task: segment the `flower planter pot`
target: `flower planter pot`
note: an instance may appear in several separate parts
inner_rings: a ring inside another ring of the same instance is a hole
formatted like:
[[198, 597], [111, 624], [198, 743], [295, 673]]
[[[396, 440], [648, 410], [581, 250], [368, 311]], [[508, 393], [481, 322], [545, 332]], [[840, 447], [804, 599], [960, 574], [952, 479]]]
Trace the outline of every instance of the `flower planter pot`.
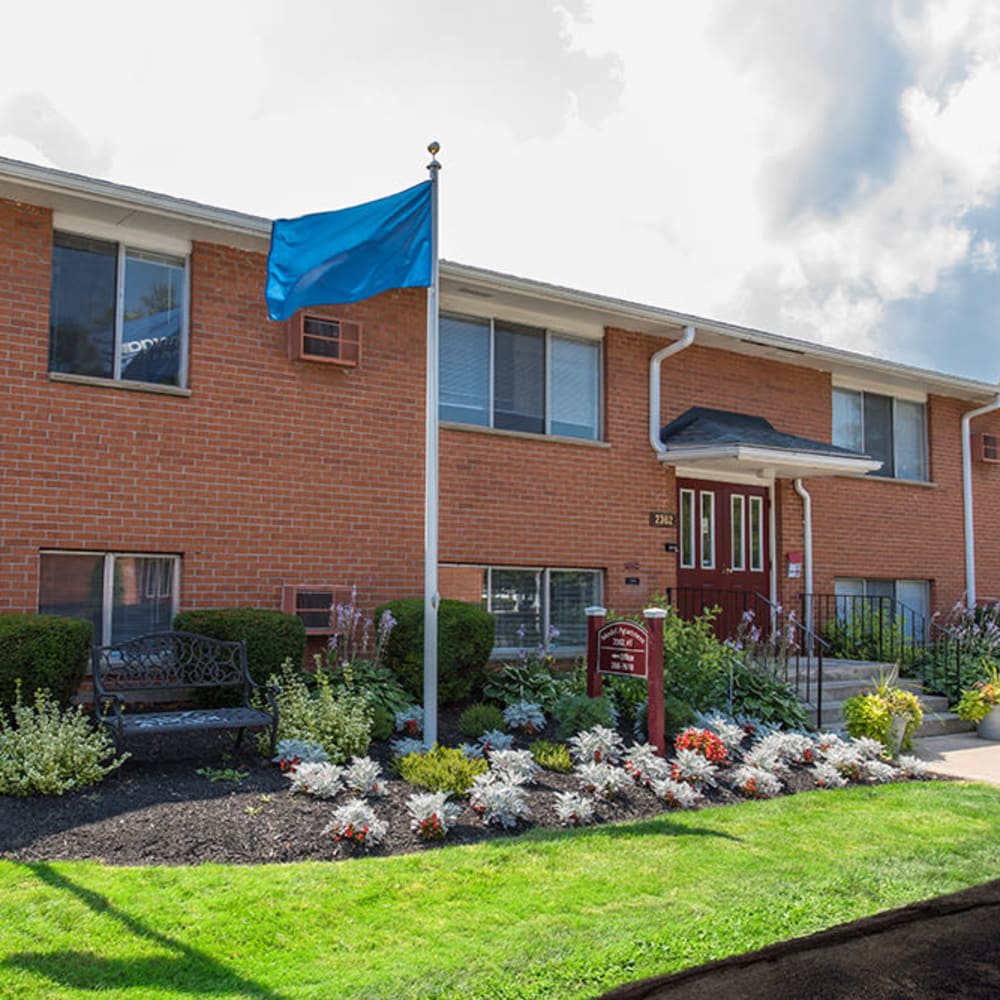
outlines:
[[977, 730], [978, 734], [981, 738], [989, 740], [1000, 741], [1000, 704], [993, 707], [987, 716], [982, 719], [978, 724]]

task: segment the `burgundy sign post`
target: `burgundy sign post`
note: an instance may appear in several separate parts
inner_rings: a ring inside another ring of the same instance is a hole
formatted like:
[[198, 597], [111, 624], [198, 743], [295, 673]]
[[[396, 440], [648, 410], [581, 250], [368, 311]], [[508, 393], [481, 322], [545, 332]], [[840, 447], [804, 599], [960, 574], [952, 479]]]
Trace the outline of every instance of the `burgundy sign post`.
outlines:
[[596, 698], [601, 696], [602, 690], [601, 678], [598, 669], [598, 642], [597, 635], [604, 623], [606, 609], [599, 606], [594, 606], [584, 609], [587, 616], [587, 697]]
[[667, 613], [661, 608], [649, 608], [643, 612], [648, 624], [648, 628], [626, 621], [604, 623], [605, 609], [600, 607], [586, 608], [587, 620], [587, 693], [589, 697], [600, 697], [602, 689], [601, 675], [634, 677], [647, 680], [647, 730], [650, 742], [661, 756], [665, 754], [664, 737], [665, 721], [663, 663], [663, 620]]
[[647, 727], [648, 741], [655, 746], [660, 757], [665, 755], [665, 708], [664, 703], [663, 622], [667, 612], [661, 608], [646, 608], [643, 613], [646, 620], [649, 635], [648, 658], [649, 664], [647, 682]]

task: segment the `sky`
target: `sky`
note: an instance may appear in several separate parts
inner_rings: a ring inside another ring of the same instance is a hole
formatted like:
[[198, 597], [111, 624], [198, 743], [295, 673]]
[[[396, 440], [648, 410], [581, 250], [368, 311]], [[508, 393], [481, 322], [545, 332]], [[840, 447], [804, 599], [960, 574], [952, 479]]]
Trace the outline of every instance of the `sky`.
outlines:
[[440, 254], [446, 259], [760, 329], [990, 382], [1000, 378], [1000, 4], [993, 0], [698, 0], [364, 0], [176, 0], [165, 6], [109, 0], [5, 4], [4, 58], [0, 63], [0, 155], [271, 218], [335, 209], [380, 197], [426, 179], [427, 143], [440, 141]]

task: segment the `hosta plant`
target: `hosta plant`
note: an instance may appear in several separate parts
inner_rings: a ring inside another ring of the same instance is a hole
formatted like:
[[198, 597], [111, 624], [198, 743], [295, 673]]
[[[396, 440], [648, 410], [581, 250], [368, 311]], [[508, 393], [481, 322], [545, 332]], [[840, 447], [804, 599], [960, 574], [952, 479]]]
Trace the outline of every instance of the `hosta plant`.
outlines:
[[571, 756], [579, 763], [593, 762], [614, 764], [620, 760], [624, 753], [624, 744], [622, 738], [615, 730], [604, 726], [598, 725], [579, 733], [568, 740]]
[[424, 752], [425, 748], [424, 744], [422, 740], [410, 737], [403, 737], [393, 740], [390, 744], [390, 748], [393, 758], [403, 758], [413, 754], [418, 754]]
[[485, 755], [494, 750], [507, 750], [511, 748], [513, 744], [513, 738], [510, 733], [505, 733], [499, 730], [489, 730], [481, 735], [476, 745], [481, 753]]
[[557, 818], [562, 825], [575, 827], [590, 824], [594, 819], [594, 804], [592, 799], [571, 791], [564, 791], [556, 794], [554, 806]]
[[415, 793], [407, 800], [407, 809], [411, 817], [411, 829], [423, 840], [442, 840], [455, 825], [463, 807], [458, 803], [451, 801], [448, 792]]
[[286, 772], [292, 792], [308, 794], [314, 797], [330, 799], [335, 798], [344, 788], [344, 768], [328, 762], [315, 762], [313, 763], [301, 763], [294, 768]]
[[526, 785], [534, 783], [539, 767], [529, 750], [490, 750], [486, 756], [491, 771], [501, 779], [516, 785]]
[[530, 735], [545, 727], [546, 721], [544, 714], [539, 704], [524, 700], [513, 703], [503, 710], [503, 716], [507, 727]]
[[32, 705], [22, 703], [19, 681], [16, 686], [12, 726], [0, 710], [0, 794], [24, 796], [39, 794], [60, 795], [72, 788], [93, 785], [124, 762], [128, 754], [114, 757], [114, 744], [106, 730], [95, 728], [82, 707], [63, 709], [46, 689], [36, 690]]
[[323, 833], [332, 836], [336, 842], [346, 842], [365, 848], [377, 845], [382, 842], [388, 830], [388, 824], [378, 818], [370, 806], [361, 799], [348, 801], [335, 809], [330, 823], [324, 828]]

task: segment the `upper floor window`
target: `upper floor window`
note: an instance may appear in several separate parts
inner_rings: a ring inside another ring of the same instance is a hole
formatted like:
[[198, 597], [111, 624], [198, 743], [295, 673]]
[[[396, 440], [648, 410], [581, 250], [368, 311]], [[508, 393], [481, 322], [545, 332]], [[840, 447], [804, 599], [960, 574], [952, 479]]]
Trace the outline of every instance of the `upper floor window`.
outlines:
[[121, 244], [56, 231], [54, 236], [50, 312], [49, 370], [53, 372], [181, 387], [184, 378], [187, 322], [185, 301], [186, 269], [185, 259], [134, 249]]
[[440, 319], [440, 419], [501, 429], [597, 440], [599, 436], [600, 390], [600, 346], [596, 342], [570, 338], [532, 327], [507, 322], [444, 316]]
[[833, 392], [833, 444], [867, 454], [883, 463], [881, 469], [870, 474], [875, 476], [924, 481], [928, 479], [926, 437], [926, 404], [873, 393], [836, 388]]

